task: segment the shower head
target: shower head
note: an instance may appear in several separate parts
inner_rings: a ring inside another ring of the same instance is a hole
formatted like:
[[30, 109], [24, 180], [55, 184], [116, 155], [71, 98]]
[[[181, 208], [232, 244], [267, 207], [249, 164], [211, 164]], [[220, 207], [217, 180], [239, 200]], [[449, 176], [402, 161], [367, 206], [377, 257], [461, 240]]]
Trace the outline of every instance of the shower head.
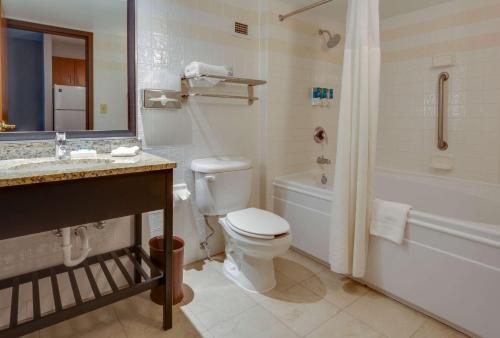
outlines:
[[320, 29], [319, 31], [319, 35], [322, 35], [326, 33], [328, 35], [328, 39], [326, 43], [326, 46], [330, 49], [335, 47], [340, 43], [341, 39], [341, 38], [340, 34], [334, 34], [333, 37], [329, 30], [326, 30]]

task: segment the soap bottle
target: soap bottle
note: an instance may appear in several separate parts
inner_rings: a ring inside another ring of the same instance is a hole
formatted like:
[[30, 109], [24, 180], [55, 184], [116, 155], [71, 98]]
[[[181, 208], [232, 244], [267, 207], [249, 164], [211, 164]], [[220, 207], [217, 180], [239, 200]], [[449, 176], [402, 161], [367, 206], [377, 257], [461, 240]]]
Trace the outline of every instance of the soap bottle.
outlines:
[[317, 87], [313, 87], [311, 90], [311, 104], [312, 106], [316, 106], [318, 104], [317, 100], [318, 101], [317, 91]]

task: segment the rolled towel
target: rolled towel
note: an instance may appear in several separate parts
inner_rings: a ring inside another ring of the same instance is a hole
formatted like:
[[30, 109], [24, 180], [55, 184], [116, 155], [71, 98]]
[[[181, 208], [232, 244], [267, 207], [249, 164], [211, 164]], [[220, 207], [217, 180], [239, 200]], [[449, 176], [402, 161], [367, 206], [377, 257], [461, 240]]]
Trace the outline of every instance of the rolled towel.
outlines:
[[[229, 76], [233, 75], [232, 69], [227, 66], [222, 66], [212, 65], [200, 62], [195, 61], [186, 66], [184, 72], [186, 77], [196, 77], [204, 75]], [[217, 85], [222, 79], [208, 78], [204, 78], [202, 79], [189, 79], [190, 86], [195, 87], [209, 87]]]
[[129, 157], [136, 156], [139, 152], [140, 148], [138, 146], [135, 146], [131, 147], [119, 147], [115, 149], [112, 150], [111, 155], [111, 156], [116, 157]]
[[370, 228], [370, 233], [375, 236], [381, 237], [398, 244], [402, 244], [409, 212], [411, 208], [410, 205], [376, 199], [373, 201], [372, 216]]

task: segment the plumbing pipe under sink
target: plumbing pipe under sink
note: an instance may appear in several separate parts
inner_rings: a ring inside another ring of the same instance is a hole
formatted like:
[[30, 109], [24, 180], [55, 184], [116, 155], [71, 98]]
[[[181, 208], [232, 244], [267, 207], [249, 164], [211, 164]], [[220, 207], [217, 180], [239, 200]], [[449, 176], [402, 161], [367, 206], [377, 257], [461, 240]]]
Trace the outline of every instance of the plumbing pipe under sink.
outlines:
[[84, 226], [80, 226], [75, 231], [75, 235], [81, 238], [82, 242], [82, 247], [79, 258], [72, 259], [72, 253], [71, 232], [71, 227], [68, 227], [61, 229], [62, 240], [63, 242], [62, 246], [64, 261], [64, 265], [68, 267], [72, 267], [78, 265], [84, 261], [88, 256], [88, 255], [91, 250], [89, 246], [89, 240], [87, 232], [87, 228]]

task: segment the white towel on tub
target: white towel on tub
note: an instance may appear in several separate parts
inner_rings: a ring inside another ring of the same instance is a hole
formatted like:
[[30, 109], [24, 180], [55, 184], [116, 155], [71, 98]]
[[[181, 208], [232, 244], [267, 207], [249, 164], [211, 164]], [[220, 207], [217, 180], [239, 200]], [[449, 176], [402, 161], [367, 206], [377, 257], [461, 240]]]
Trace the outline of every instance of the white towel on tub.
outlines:
[[376, 236], [381, 237], [398, 244], [402, 244], [409, 212], [411, 208], [410, 205], [393, 202], [377, 199], [375, 199], [373, 203], [372, 215], [370, 229], [370, 234]]

